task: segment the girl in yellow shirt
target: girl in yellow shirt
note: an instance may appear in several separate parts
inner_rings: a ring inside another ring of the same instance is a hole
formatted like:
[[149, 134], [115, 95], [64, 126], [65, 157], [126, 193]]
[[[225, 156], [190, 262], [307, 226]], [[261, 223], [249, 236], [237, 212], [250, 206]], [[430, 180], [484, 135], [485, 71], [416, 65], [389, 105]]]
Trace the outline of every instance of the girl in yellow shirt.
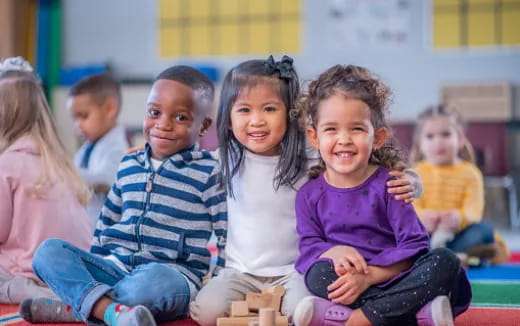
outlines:
[[431, 235], [430, 243], [432, 248], [441, 247], [447, 247], [458, 253], [464, 260], [470, 256], [487, 259], [492, 258], [496, 261], [507, 260], [508, 254], [506, 246], [498, 235], [493, 233], [492, 227], [481, 221], [484, 204], [483, 176], [475, 164], [473, 148], [464, 134], [463, 121], [457, 113], [442, 105], [429, 108], [420, 115], [411, 152], [410, 158], [423, 183], [424, 191], [422, 198], [415, 200], [414, 205], [417, 213], [427, 230]]

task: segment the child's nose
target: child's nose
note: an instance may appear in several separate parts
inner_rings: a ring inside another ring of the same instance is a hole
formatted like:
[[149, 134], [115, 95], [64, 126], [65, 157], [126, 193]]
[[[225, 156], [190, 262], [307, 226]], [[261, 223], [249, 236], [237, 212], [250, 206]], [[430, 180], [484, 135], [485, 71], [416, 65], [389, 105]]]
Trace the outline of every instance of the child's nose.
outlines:
[[338, 135], [338, 142], [341, 144], [350, 144], [352, 141], [351, 134], [347, 132], [340, 132]]
[[252, 114], [250, 122], [251, 126], [262, 126], [264, 123], [265, 125], [265, 120], [262, 114], [260, 113], [256, 113]]
[[170, 120], [165, 118], [162, 118], [158, 120], [157, 125], [158, 128], [164, 130], [172, 130], [173, 128], [173, 124]]

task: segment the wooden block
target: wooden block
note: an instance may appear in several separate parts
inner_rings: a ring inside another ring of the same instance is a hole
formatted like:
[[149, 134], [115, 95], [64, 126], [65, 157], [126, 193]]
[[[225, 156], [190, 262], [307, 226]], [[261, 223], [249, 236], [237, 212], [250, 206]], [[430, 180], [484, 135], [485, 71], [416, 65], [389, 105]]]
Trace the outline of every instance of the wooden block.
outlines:
[[[217, 321], [217, 326], [249, 326], [250, 321], [251, 322], [259, 322], [259, 317], [227, 317], [223, 318], [218, 318]], [[275, 319], [275, 326], [288, 326], [288, 318], [285, 316], [276, 316]]]
[[250, 293], [246, 293], [246, 301], [250, 310], [253, 311], [259, 311], [260, 308], [267, 308], [271, 307], [272, 295], [268, 294], [258, 293], [248, 292]]
[[259, 326], [275, 326], [275, 310], [272, 308], [261, 308], [259, 312]]
[[266, 288], [262, 290], [262, 293], [269, 293], [274, 295], [283, 296], [285, 293], [285, 289], [282, 285], [279, 285], [267, 288]]
[[233, 301], [231, 304], [231, 317], [241, 317], [248, 316], [249, 314], [249, 310], [248, 306], [247, 301]]

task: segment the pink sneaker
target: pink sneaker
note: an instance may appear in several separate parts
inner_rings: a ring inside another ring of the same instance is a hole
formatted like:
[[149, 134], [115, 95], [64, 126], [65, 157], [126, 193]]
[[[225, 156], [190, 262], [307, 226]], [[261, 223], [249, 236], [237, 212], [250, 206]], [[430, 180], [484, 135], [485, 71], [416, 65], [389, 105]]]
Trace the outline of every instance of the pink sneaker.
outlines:
[[334, 303], [331, 301], [321, 298], [312, 296], [308, 296], [301, 300], [296, 307], [293, 317], [294, 326], [344, 326], [349, 317], [350, 317], [353, 310], [344, 305]]
[[438, 296], [424, 306], [416, 313], [416, 317], [418, 326], [454, 326], [454, 324], [449, 298], [446, 296]]

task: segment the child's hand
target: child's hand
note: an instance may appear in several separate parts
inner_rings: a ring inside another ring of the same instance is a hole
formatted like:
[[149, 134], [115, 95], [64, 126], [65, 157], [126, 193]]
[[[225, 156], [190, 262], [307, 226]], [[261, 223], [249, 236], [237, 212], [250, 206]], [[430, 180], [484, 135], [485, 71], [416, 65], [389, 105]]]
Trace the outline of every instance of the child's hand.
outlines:
[[403, 200], [407, 203], [411, 203], [415, 198], [415, 190], [413, 177], [410, 176], [406, 173], [399, 171], [395, 170], [389, 172], [390, 175], [399, 178], [397, 179], [388, 181], [386, 184], [389, 188], [387, 193], [395, 194], [395, 200]]
[[461, 217], [460, 215], [457, 211], [453, 210], [452, 211], [448, 211], [440, 214], [440, 218], [439, 227], [446, 231], [451, 232], [453, 232], [457, 231], [461, 223]]
[[125, 155], [131, 154], [135, 152], [140, 151], [144, 149], [144, 146], [136, 146], [129, 148], [125, 153]]
[[355, 248], [348, 246], [335, 246], [323, 253], [320, 257], [325, 258], [329, 258], [333, 261], [336, 274], [339, 276], [343, 275], [346, 273], [357, 271], [359, 273], [365, 274], [368, 273], [368, 268], [366, 262], [364, 258]]
[[353, 273], [347, 273], [341, 276], [334, 282], [327, 287], [328, 292], [329, 290], [328, 298], [334, 302], [343, 304], [347, 305], [351, 304], [370, 286], [369, 281], [367, 275], [355, 272]]
[[441, 216], [439, 212], [431, 210], [427, 210], [422, 213], [421, 217], [421, 221], [423, 224], [428, 233], [433, 233], [437, 228], [440, 222], [440, 216]]
[[97, 194], [98, 193], [108, 193], [109, 190], [110, 192], [110, 186], [106, 184], [95, 184], [91, 186], [93, 187], [92, 188], [93, 192]]

